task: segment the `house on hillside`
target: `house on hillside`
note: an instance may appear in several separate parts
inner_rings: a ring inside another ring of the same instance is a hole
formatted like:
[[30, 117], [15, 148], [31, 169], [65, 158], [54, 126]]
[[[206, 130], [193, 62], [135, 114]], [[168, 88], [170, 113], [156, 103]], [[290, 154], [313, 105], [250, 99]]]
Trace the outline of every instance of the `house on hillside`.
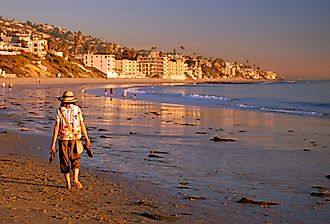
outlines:
[[30, 50], [32, 54], [35, 54], [41, 57], [43, 57], [47, 55], [47, 40], [43, 39], [32, 39], [27, 42], [27, 45]]

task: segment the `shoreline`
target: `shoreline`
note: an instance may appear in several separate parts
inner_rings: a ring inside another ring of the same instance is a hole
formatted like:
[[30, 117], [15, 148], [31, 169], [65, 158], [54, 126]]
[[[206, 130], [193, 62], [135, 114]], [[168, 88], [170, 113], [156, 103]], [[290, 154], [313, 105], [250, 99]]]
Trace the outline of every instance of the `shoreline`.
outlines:
[[[149, 78], [141, 79], [134, 78], [130, 79], [126, 78], [109, 78], [111, 79], [103, 78], [18, 78], [10, 79], [0, 78], [0, 83], [4, 82], [8, 85], [9, 83], [13, 83], [13, 85], [27, 85], [54, 84], [58, 85], [69, 84], [84, 84], [82, 83], [89, 84], [150, 84], [173, 83], [177, 83], [192, 84], [194, 83], [199, 84], [208, 83], [227, 84], [231, 83], [232, 84], [242, 84], [257, 83], [270, 82], [266, 80], [258, 80], [236, 79], [210, 79], [188, 80], [177, 80]], [[40, 83], [37, 82], [37, 79], [39, 79]]]

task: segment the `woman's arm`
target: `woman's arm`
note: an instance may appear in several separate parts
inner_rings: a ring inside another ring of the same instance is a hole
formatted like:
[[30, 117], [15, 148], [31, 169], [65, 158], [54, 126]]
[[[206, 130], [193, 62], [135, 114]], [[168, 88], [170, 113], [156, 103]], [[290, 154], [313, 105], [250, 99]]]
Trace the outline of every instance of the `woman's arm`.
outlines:
[[56, 152], [56, 141], [58, 136], [59, 130], [59, 124], [60, 123], [56, 122], [53, 130], [53, 135], [52, 139], [51, 152], [54, 151], [52, 152]]
[[90, 140], [87, 133], [86, 127], [83, 120], [81, 120], [80, 123], [81, 128], [83, 136], [84, 136], [87, 146], [88, 145], [90, 144]]

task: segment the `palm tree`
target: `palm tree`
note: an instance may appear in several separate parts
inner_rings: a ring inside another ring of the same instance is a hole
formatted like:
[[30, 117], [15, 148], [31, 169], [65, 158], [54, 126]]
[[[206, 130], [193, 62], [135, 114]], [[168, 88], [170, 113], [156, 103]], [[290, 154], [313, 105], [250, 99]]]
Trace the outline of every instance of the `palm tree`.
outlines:
[[182, 54], [183, 52], [185, 49], [186, 48], [182, 45], [181, 44], [180, 49], [182, 50]]

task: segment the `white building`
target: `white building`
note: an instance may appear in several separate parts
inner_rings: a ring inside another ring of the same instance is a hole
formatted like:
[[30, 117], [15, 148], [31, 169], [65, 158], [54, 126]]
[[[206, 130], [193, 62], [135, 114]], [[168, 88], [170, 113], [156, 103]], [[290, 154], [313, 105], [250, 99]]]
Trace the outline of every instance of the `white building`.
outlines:
[[34, 54], [35, 54], [39, 56], [45, 56], [47, 53], [47, 40], [43, 39], [35, 39], [33, 40], [29, 40], [27, 43], [28, 47], [33, 55]]
[[139, 65], [137, 61], [135, 60], [131, 60], [123, 59], [122, 62], [122, 73], [123, 75], [132, 76], [130, 77], [134, 76], [139, 73]]
[[116, 73], [115, 68], [115, 55], [107, 54], [84, 54], [83, 57], [84, 66], [93, 67], [99, 70], [105, 74], [106, 74], [108, 78], [116, 78], [118, 77], [118, 73]]
[[116, 71], [119, 75], [120, 78], [145, 78], [145, 74], [139, 71], [139, 64], [136, 60], [132, 60], [124, 59], [122, 60], [117, 60], [115, 61], [116, 67]]
[[264, 72], [264, 78], [268, 80], [276, 80], [277, 79], [277, 75], [276, 72], [268, 70]]
[[142, 55], [138, 56], [137, 60], [139, 64], [139, 71], [146, 75], [146, 77], [155, 78], [153, 77], [159, 78], [163, 78], [164, 72], [164, 71], [166, 68], [165, 63], [166, 65], [166, 57], [161, 56], [159, 52], [151, 51], [151, 52], [144, 55]]
[[185, 75], [187, 68], [187, 66], [184, 59], [171, 59], [166, 62], [166, 69], [164, 73], [164, 77], [163, 78], [167, 79], [184, 80], [186, 79], [186, 75]]

